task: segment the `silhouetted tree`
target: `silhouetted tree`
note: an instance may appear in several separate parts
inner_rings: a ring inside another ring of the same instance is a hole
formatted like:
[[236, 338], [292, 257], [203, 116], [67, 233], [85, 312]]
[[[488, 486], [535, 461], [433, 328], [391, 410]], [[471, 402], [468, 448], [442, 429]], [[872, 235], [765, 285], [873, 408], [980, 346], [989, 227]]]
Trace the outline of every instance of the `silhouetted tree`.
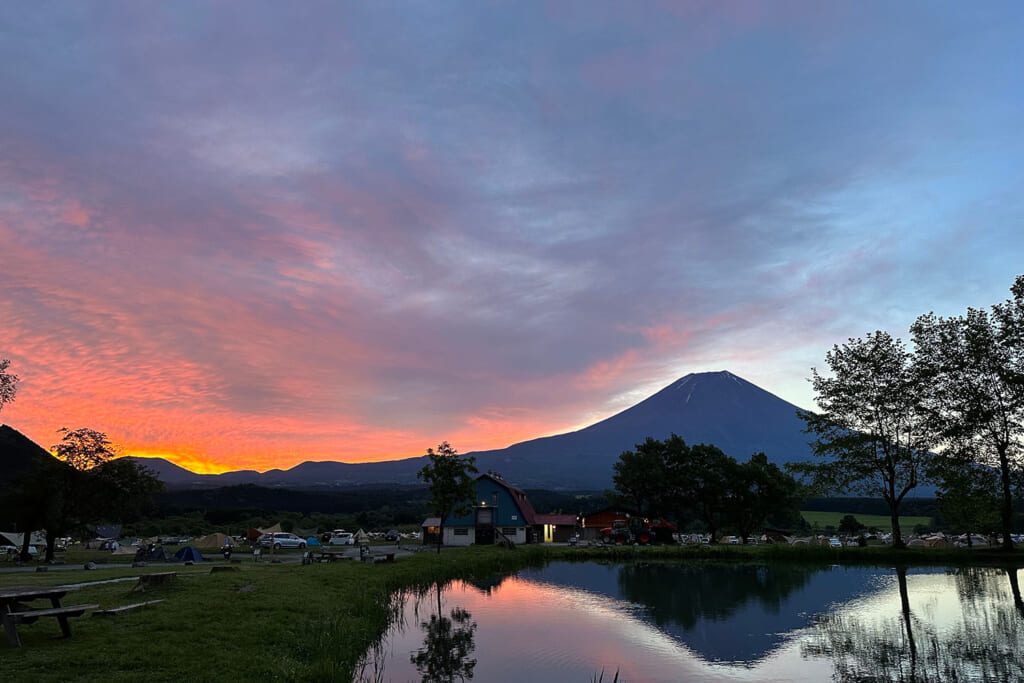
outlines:
[[665, 442], [648, 437], [643, 443], [635, 445], [635, 451], [626, 451], [620, 454], [618, 461], [613, 464], [613, 480], [615, 489], [634, 509], [641, 516], [653, 513], [664, 514], [664, 502], [671, 497], [667, 468], [670, 450], [674, 447], [678, 452], [680, 443], [686, 448], [681, 438], [674, 434]]
[[19, 377], [7, 371], [10, 365], [9, 359], [0, 359], [0, 410], [2, 410], [4, 405], [14, 401], [17, 392]]
[[904, 547], [899, 522], [899, 507], [905, 496], [926, 479], [930, 445], [928, 428], [920, 400], [920, 382], [903, 343], [881, 330], [834, 347], [825, 357], [833, 376], [825, 377], [812, 368], [812, 382], [820, 412], [797, 411], [807, 426], [806, 432], [815, 435], [814, 452], [825, 462], [788, 464], [789, 469], [811, 477], [817, 489], [829, 492], [856, 492], [881, 496], [889, 508], [894, 547]]
[[446, 519], [449, 515], [461, 516], [467, 514], [472, 510], [476, 492], [474, 475], [478, 473], [474, 457], [460, 457], [447, 441], [440, 443], [436, 452], [429, 447], [426, 454], [431, 461], [418, 472], [417, 477], [429, 485], [431, 498], [428, 505], [432, 512], [440, 518], [437, 550], [440, 552], [443, 541], [443, 530]]
[[730, 495], [731, 487], [730, 475], [735, 469], [735, 461], [715, 446], [706, 444], [698, 444], [690, 447], [686, 456], [674, 469], [672, 479], [676, 486], [676, 493], [681, 501], [686, 501], [695, 517], [705, 525], [714, 544], [718, 530], [728, 521], [731, 507]]
[[762, 528], [770, 517], [791, 519], [798, 515], [803, 493], [798, 482], [790, 475], [784, 472], [775, 464], [769, 462], [764, 452], [753, 455], [748, 462], [736, 464], [730, 473], [728, 485], [729, 511], [727, 518], [741, 536], [744, 545], [752, 532]]
[[26, 517], [45, 528], [47, 532], [46, 560], [53, 560], [55, 540], [59, 537], [81, 528], [88, 522], [124, 517], [143, 510], [163, 484], [147, 469], [129, 460], [113, 460], [117, 450], [104, 433], [86, 428], [71, 430], [65, 428], [58, 431], [64, 435], [60, 442], [51, 447], [59, 459], [37, 463], [23, 481], [18, 494], [31, 503], [26, 509]]
[[854, 515], [845, 515], [840, 521], [837, 528], [840, 533], [854, 534], [866, 528], [865, 525], [858, 521]]
[[948, 450], [936, 457], [932, 477], [938, 484], [937, 494], [938, 508], [947, 529], [956, 533], [966, 534], [968, 547], [973, 545], [972, 537], [975, 532], [985, 533], [998, 527], [1000, 519], [999, 471], [977, 463], [975, 457]]
[[911, 328], [917, 348], [918, 366], [929, 390], [926, 395], [930, 418], [954, 458], [969, 454], [975, 463], [999, 471], [998, 491], [1002, 503], [1000, 511], [1004, 549], [1014, 548], [1011, 536], [1013, 515], [1012, 482], [1019, 473], [1024, 455], [1024, 310], [1024, 275], [1017, 277], [1011, 289], [1012, 298], [992, 306], [990, 311], [969, 308], [964, 316], [942, 318], [930, 313], [919, 318]]

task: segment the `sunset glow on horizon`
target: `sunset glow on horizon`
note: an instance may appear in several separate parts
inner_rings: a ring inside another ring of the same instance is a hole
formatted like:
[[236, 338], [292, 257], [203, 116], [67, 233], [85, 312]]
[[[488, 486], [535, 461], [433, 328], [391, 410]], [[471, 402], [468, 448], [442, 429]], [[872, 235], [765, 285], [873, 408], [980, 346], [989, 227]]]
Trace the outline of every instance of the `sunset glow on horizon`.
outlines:
[[807, 378], [832, 345], [880, 328], [901, 336], [921, 313], [955, 314], [1003, 300], [1024, 266], [1023, 5], [1004, 1], [975, 6], [906, 3], [598, 2], [369, 3], [177, 2], [11, 3], [0, 6], [0, 352], [21, 379], [17, 400], [3, 408], [0, 419], [48, 449], [61, 427], [101, 429], [127, 455], [161, 457], [199, 473], [287, 468], [308, 460], [377, 461], [419, 456], [446, 439], [463, 454], [580, 428], [627, 408], [690, 372], [728, 370], [804, 408], [814, 406]]

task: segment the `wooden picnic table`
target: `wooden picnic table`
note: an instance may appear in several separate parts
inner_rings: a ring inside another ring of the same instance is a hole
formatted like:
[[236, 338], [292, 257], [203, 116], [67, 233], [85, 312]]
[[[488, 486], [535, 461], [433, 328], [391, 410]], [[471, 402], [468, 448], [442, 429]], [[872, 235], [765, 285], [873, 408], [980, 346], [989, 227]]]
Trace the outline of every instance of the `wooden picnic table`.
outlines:
[[332, 562], [345, 559], [344, 551], [336, 552], [338, 551], [328, 551], [326, 550], [321, 552], [319, 560], [322, 562]]
[[[68, 618], [82, 615], [86, 610], [98, 608], [97, 604], [62, 606], [61, 601], [69, 589], [65, 587], [15, 587], [0, 589], [0, 613], [9, 642], [13, 647], [19, 647], [21, 643], [17, 631], [17, 625], [24, 623], [32, 623], [42, 617], [55, 617], [59, 623], [64, 637], [72, 637]], [[35, 608], [28, 604], [38, 600], [50, 600], [50, 608]]]

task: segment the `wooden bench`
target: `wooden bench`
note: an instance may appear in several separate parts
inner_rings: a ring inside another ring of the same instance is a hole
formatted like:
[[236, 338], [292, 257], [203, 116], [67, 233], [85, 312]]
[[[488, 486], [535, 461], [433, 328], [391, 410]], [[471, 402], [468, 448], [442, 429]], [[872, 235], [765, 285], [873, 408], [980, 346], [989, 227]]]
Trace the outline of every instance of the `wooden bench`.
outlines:
[[144, 574], [139, 576], [138, 583], [133, 587], [132, 592], [144, 592], [147, 587], [169, 584], [176, 576], [177, 572], [162, 572], [158, 573]]
[[163, 602], [162, 598], [139, 603], [131, 604], [104, 610], [97, 610], [92, 613], [92, 617], [110, 616], [133, 610], [138, 608]]
[[86, 604], [40, 609], [33, 609], [3, 614], [4, 627], [10, 644], [14, 647], [20, 647], [21, 643], [17, 631], [17, 626], [21, 624], [29, 624], [43, 617], [54, 617], [58, 620], [63, 636], [69, 639], [72, 635], [68, 618], [80, 616], [88, 610], [97, 608], [99, 604]]

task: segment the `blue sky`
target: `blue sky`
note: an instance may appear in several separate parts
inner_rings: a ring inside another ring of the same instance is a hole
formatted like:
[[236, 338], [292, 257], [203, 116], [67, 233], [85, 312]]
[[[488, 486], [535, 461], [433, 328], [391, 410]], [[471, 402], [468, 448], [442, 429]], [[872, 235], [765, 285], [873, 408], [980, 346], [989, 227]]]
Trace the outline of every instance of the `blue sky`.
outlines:
[[1013, 3], [587, 2], [7, 3], [0, 7], [0, 259], [0, 354], [24, 380], [18, 401], [4, 409], [3, 419], [46, 445], [62, 425], [101, 428], [130, 453], [161, 455], [198, 469], [288, 466], [307, 459], [363, 460], [413, 456], [446, 438], [464, 452], [584, 426], [624, 408], [688, 372], [727, 369], [805, 408], [814, 403], [807, 377], [832, 345], [880, 328], [902, 336], [916, 315], [932, 310], [947, 316], [1002, 300], [1024, 265], [1024, 142], [1024, 5]]

